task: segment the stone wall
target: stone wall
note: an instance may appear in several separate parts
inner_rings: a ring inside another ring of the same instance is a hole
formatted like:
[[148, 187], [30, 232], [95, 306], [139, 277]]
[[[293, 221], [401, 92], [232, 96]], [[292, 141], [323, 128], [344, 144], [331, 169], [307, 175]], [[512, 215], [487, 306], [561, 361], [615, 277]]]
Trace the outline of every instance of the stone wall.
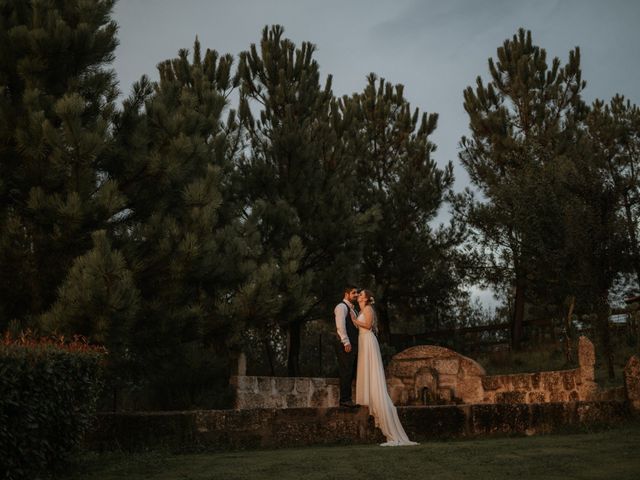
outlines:
[[579, 369], [562, 371], [542, 372], [531, 374], [518, 374], [487, 376], [482, 379], [482, 384], [484, 391], [483, 403], [543, 403], [576, 401], [580, 400], [581, 379]]
[[410, 348], [393, 357], [387, 369], [387, 381], [390, 394], [396, 405], [461, 404], [469, 403], [480, 404], [494, 403], [523, 404], [611, 400], [625, 400], [625, 388], [599, 390], [594, 377], [595, 355], [593, 344], [585, 337], [579, 337], [579, 367], [571, 370], [487, 376], [482, 367], [474, 361], [446, 348], [431, 346], [418, 346]]
[[579, 367], [571, 370], [538, 372], [530, 374], [517, 374], [486, 376], [482, 381], [484, 392], [483, 403], [533, 403], [570, 402], [582, 400], [593, 400], [597, 398], [598, 390], [595, 380], [594, 368], [595, 364], [595, 351], [592, 343], [585, 337], [580, 337], [578, 351]]
[[[385, 441], [380, 431], [376, 428], [367, 408], [354, 409], [332, 408], [291, 408], [205, 411], [117, 413], [99, 415], [93, 429], [86, 438], [86, 446], [97, 450], [120, 449], [129, 451], [159, 448], [184, 452], [189, 451], [292, 447], [327, 444], [373, 444]], [[455, 405], [424, 407], [398, 407], [399, 417], [409, 437], [418, 441], [439, 439], [511, 434], [531, 435], [576, 427], [622, 423], [628, 421], [630, 414], [627, 402], [574, 402], [549, 404], [497, 404]]]
[[625, 380], [625, 393], [632, 409], [640, 413], [640, 358], [634, 354], [629, 360], [624, 370]]
[[[444, 347], [425, 345], [412, 347], [394, 356], [386, 369], [386, 376], [388, 391], [395, 405], [402, 406], [505, 403], [510, 404], [527, 404], [611, 400], [622, 401], [635, 394], [636, 409], [640, 410], [640, 360], [633, 356], [625, 370], [626, 386], [607, 390], [599, 389], [594, 379], [595, 353], [593, 344], [585, 337], [580, 337], [578, 350], [579, 368], [569, 370], [501, 375], [487, 375], [483, 367], [473, 360]], [[334, 378], [277, 377], [234, 376], [230, 380], [236, 391], [235, 408], [321, 408], [338, 406], [339, 380]]]
[[235, 408], [239, 409], [252, 408], [319, 408], [337, 406], [339, 397], [339, 380], [334, 378], [282, 377], [240, 376], [233, 376], [230, 381], [236, 392]]

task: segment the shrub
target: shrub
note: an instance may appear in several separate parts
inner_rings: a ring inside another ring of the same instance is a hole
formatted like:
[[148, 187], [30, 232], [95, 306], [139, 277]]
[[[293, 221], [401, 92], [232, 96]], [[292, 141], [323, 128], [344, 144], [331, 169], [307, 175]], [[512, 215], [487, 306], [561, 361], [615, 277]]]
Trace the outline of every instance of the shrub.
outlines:
[[6, 479], [40, 478], [58, 470], [78, 447], [92, 419], [100, 386], [100, 373], [105, 352], [103, 348], [89, 345], [79, 336], [68, 342], [63, 338], [37, 339], [28, 334], [13, 340], [8, 334], [0, 343], [0, 472]]

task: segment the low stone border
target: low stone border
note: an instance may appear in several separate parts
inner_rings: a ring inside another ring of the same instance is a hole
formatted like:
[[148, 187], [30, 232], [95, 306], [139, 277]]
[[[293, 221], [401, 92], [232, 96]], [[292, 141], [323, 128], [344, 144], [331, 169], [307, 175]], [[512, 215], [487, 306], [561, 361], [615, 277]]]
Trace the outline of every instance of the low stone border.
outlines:
[[[167, 448], [178, 451], [185, 451], [293, 447], [327, 444], [372, 444], [384, 441], [381, 432], [376, 429], [366, 407], [353, 410], [339, 408], [291, 408], [287, 409], [263, 409], [100, 414], [93, 430], [86, 440], [88, 448], [99, 450], [120, 449], [133, 451], [155, 448]], [[628, 402], [604, 401], [599, 402], [546, 403], [540, 404], [486, 404], [407, 407], [398, 407], [399, 416], [410, 438], [420, 441], [444, 438], [470, 437], [491, 435], [548, 433], [576, 426], [611, 424], [623, 422], [632, 417]]]

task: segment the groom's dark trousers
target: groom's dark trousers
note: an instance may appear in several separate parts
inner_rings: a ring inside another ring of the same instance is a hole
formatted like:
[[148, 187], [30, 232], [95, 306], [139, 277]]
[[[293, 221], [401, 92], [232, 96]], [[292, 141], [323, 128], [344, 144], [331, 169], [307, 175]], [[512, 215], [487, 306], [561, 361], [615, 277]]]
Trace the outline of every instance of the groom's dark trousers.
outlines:
[[336, 344], [336, 351], [339, 371], [340, 383], [340, 403], [352, 401], [352, 382], [355, 377], [357, 368], [357, 343], [354, 347], [353, 343], [351, 352], [345, 352], [343, 344], [339, 341]]
[[351, 352], [345, 352], [343, 345], [338, 338], [335, 346], [339, 371], [340, 385], [340, 403], [343, 403], [352, 401], [352, 383], [356, 375], [357, 367], [358, 345], [358, 332], [357, 328], [351, 321], [349, 316], [346, 317], [346, 329], [352, 348]]

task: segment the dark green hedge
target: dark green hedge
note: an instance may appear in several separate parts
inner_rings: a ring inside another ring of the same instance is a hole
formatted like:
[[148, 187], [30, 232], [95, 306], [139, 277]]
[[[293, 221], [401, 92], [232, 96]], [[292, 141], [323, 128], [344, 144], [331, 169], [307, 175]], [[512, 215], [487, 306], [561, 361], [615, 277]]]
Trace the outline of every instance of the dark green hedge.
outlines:
[[81, 443], [84, 434], [92, 421], [99, 392], [104, 349], [90, 346], [77, 339], [71, 342], [56, 340], [35, 340], [23, 337], [16, 341], [6, 338], [0, 344], [0, 478], [15, 479], [46, 477], [60, 468]]

